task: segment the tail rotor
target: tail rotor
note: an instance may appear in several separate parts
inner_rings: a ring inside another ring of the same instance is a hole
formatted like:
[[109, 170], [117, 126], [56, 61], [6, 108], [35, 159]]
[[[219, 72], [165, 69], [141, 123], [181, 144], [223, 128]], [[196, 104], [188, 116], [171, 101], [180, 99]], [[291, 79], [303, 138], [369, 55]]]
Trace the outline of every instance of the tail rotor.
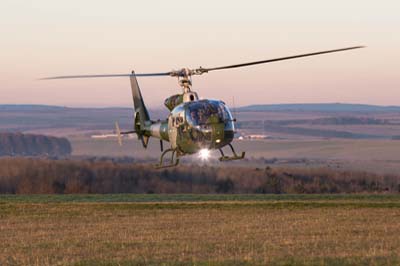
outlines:
[[115, 125], [115, 132], [117, 136], [117, 139], [119, 146], [122, 146], [122, 135], [126, 135], [130, 134], [137, 133], [136, 131], [127, 131], [121, 132], [119, 125], [119, 124], [116, 120]]

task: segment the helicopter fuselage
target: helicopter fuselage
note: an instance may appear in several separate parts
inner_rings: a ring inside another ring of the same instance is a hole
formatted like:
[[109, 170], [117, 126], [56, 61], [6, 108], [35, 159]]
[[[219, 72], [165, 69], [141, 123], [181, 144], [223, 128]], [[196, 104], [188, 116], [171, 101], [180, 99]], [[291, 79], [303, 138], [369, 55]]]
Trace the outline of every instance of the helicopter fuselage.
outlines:
[[156, 137], [162, 140], [170, 142], [172, 148], [177, 150], [180, 155], [196, 153], [203, 149], [219, 149], [232, 142], [235, 130], [234, 121], [230, 112], [224, 102], [216, 100], [199, 100], [195, 101], [187, 102], [178, 105], [172, 110], [167, 120], [154, 123], [150, 126], [149, 132], [152, 137]]

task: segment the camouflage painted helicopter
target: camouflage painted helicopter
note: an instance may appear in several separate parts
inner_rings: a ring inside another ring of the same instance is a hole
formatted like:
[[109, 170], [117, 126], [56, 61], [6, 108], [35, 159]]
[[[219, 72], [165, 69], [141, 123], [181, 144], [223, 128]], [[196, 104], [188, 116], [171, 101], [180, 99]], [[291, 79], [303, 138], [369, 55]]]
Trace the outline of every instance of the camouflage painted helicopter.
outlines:
[[[179, 161], [179, 157], [189, 154], [194, 154], [199, 152], [201, 157], [207, 157], [210, 150], [219, 150], [221, 154], [220, 161], [226, 161], [243, 159], [245, 155], [245, 151], [238, 155], [235, 151], [231, 143], [234, 138], [236, 118], [234, 119], [226, 104], [222, 100], [199, 99], [197, 93], [192, 90], [192, 76], [207, 73], [211, 71], [236, 68], [304, 57], [362, 48], [364, 46], [357, 46], [345, 48], [311, 53], [278, 58], [212, 68], [205, 68], [201, 67], [196, 69], [185, 68], [168, 72], [137, 74], [133, 71], [129, 74], [82, 75], [49, 77], [44, 79], [98, 78], [103, 77], [130, 77], [134, 108], [134, 130], [131, 131], [121, 132], [116, 122], [116, 130], [119, 142], [121, 145], [121, 135], [136, 133], [142, 143], [144, 148], [147, 148], [150, 137], [154, 137], [160, 140], [161, 155], [159, 164], [156, 165], [157, 168], [169, 167], [178, 165]], [[168, 118], [162, 121], [155, 121], [151, 120], [143, 99], [136, 77], [151, 77], [154, 76], [166, 76], [177, 77], [179, 85], [183, 88], [183, 93], [174, 95], [166, 99], [164, 103], [170, 112]], [[224, 146], [229, 146], [232, 152], [231, 156], [226, 156], [222, 149]], [[164, 157], [167, 153], [171, 153], [170, 162], [165, 164]], [[170, 148], [163, 150], [163, 141], [170, 142]]]

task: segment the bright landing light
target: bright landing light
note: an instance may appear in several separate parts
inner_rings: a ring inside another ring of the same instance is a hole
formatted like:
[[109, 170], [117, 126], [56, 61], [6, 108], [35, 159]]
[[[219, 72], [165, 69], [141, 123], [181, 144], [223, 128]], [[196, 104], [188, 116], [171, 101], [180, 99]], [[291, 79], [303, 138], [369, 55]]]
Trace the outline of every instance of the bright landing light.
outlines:
[[201, 159], [202, 160], [208, 160], [210, 153], [211, 152], [207, 149], [203, 149], [199, 151], [199, 156]]

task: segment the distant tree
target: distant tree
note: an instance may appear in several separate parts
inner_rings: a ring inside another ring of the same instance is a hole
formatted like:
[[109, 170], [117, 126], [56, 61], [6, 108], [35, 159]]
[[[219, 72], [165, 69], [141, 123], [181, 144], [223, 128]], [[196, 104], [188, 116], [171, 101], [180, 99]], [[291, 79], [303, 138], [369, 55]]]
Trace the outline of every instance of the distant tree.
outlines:
[[16, 133], [0, 133], [0, 156], [69, 156], [72, 150], [70, 142], [65, 138], [60, 138], [49, 136], [28, 134]]
[[214, 167], [190, 165], [183, 165], [178, 168], [163, 170], [156, 170], [150, 165], [117, 163], [105, 160], [100, 161], [92, 160], [82, 161], [3, 157], [0, 161], [0, 193], [32, 194], [37, 193], [157, 193], [338, 193], [383, 192], [400, 193], [400, 175], [379, 175], [363, 172], [334, 170], [326, 168], [273, 168], [269, 167], [264, 170], [245, 167]]
[[234, 184], [231, 179], [227, 178], [229, 179], [222, 180], [218, 180], [216, 183], [216, 192], [219, 193], [226, 193], [233, 192], [234, 186]]

